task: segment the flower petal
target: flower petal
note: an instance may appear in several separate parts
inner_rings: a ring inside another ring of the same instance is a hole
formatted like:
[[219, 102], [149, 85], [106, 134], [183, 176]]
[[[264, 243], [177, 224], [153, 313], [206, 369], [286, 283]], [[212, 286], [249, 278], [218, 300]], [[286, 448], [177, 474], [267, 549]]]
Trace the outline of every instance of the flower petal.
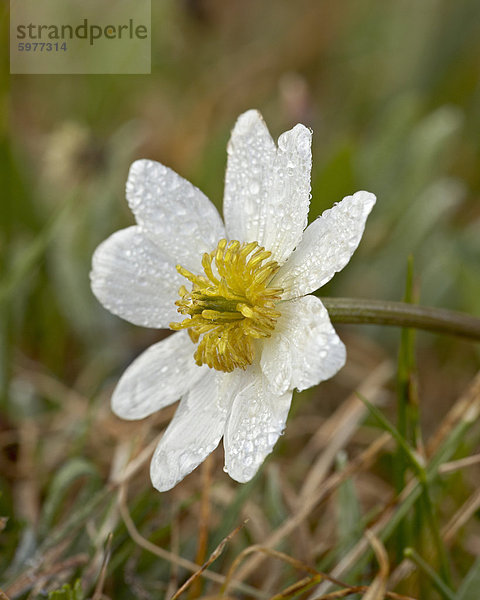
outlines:
[[325, 284], [348, 263], [353, 253], [356, 249], [362, 237], [366, 220], [376, 200], [375, 196], [368, 192], [360, 191], [351, 196], [346, 197], [342, 201], [326, 211], [305, 230], [302, 240], [287, 262], [279, 271], [272, 282], [275, 287], [280, 287], [284, 289], [283, 299], [289, 299], [305, 295], [317, 289]]
[[246, 383], [235, 396], [227, 424], [224, 438], [225, 456], [225, 469], [232, 478], [239, 482], [247, 482], [254, 476], [266, 457], [272, 450], [276, 442], [284, 429], [292, 398], [292, 390], [280, 396], [273, 394], [265, 378], [257, 367], [251, 366], [243, 376]]
[[282, 313], [272, 338], [265, 342], [261, 358], [261, 367], [273, 393], [280, 395], [291, 389], [296, 388], [301, 391], [332, 377], [345, 364], [346, 356], [345, 347], [333, 328], [327, 311], [319, 299], [311, 295], [282, 303], [278, 307]]
[[226, 404], [228, 393], [223, 384], [224, 375], [208, 369], [201, 380], [182, 399], [173, 419], [170, 423], [159, 443], [152, 459], [150, 470], [151, 479], [154, 487], [160, 491], [165, 491], [172, 488], [203, 461], [217, 446], [224, 432], [226, 418], [228, 413]]
[[138, 357], [125, 371], [115, 389], [111, 400], [113, 412], [119, 417], [129, 420], [141, 419], [173, 403], [193, 387], [208, 371], [208, 367], [200, 367], [196, 365], [193, 356], [195, 348], [186, 331], [180, 331], [151, 346]]
[[249, 110], [238, 118], [231, 135], [227, 149], [228, 157], [226, 173], [223, 209], [228, 238], [242, 241], [260, 241], [260, 233], [264, 226], [259, 213], [268, 196], [270, 187], [272, 166], [275, 159], [276, 149], [274, 142], [261, 115], [255, 110]]
[[172, 261], [196, 272], [201, 271], [201, 261], [203, 253], [212, 251], [220, 239], [225, 237], [224, 226], [216, 208], [201, 191], [172, 170], [161, 164], [150, 160], [138, 160], [131, 165], [126, 188], [127, 199], [138, 224]]
[[182, 276], [177, 273], [175, 267], [143, 233], [139, 227], [134, 226], [116, 232], [97, 247], [92, 259], [91, 284], [95, 296], [108, 310], [126, 320], [138, 325], [155, 328], [168, 328], [170, 322], [179, 319], [175, 304], [179, 288], [183, 282]]
[[229, 238], [241, 241], [256, 241], [272, 253], [272, 257], [281, 264], [287, 259], [299, 241], [306, 225], [310, 196], [311, 142], [311, 131], [302, 125], [298, 125], [280, 136], [277, 149], [260, 114], [254, 109], [240, 116], [234, 128], [229, 142], [224, 201], [224, 215]]
[[284, 133], [279, 137], [277, 154], [273, 167], [271, 188], [265, 205], [261, 208], [265, 223], [265, 228], [262, 238], [261, 245], [272, 252], [272, 256], [279, 264], [283, 264], [288, 258], [301, 239], [306, 226], [310, 201], [310, 177], [312, 161], [311, 146], [312, 133], [309, 129], [299, 123], [291, 130]]

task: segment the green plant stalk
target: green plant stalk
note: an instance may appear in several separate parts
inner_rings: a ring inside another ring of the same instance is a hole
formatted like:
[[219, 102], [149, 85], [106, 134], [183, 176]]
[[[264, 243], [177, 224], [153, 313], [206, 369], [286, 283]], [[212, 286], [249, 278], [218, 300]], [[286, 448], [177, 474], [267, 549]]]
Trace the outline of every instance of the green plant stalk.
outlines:
[[450, 567], [447, 552], [442, 538], [437, 516], [437, 510], [431, 498], [428, 479], [427, 477], [426, 479], [422, 484], [422, 490], [421, 501], [424, 507], [423, 514], [425, 514], [434, 543], [438, 558], [440, 574], [441, 578], [446, 585], [452, 585], [450, 570]]
[[[401, 337], [397, 365], [397, 428], [400, 435], [408, 442], [412, 442], [409, 436], [409, 407], [411, 392], [411, 380], [415, 364], [415, 330], [403, 327], [401, 331]], [[397, 494], [398, 496], [405, 486], [407, 465], [403, 449], [399, 445], [394, 456], [394, 481]], [[411, 529], [407, 520], [404, 522], [400, 523], [396, 534], [397, 558], [403, 557], [403, 552], [409, 539], [408, 545], [415, 545], [411, 539]], [[406, 283], [403, 301], [409, 304], [414, 302], [413, 293], [414, 282], [413, 257], [410, 256], [407, 263]]]
[[421, 456], [416, 451], [416, 449], [410, 447], [407, 440], [403, 437], [399, 431], [394, 427], [377, 407], [373, 405], [365, 398], [361, 394], [357, 393], [358, 397], [362, 400], [370, 412], [377, 420], [384, 430], [388, 431], [397, 442], [399, 447], [404, 453], [417, 477], [421, 488], [421, 493], [420, 498], [423, 502], [425, 510], [424, 512], [428, 521], [430, 530], [434, 540], [440, 564], [440, 570], [442, 578], [446, 585], [451, 584], [450, 569], [448, 559], [441, 535], [437, 520], [435, 507], [431, 499], [429, 486], [431, 479], [428, 472], [427, 467], [423, 465]]
[[427, 575], [444, 600], [455, 600], [456, 597], [453, 591], [441, 580], [437, 574], [425, 560], [412, 548], [406, 548], [404, 554], [405, 557], [413, 561], [421, 571]]
[[[448, 436], [442, 446], [433, 457], [425, 469], [428, 483], [433, 482], [438, 476], [438, 469], [441, 464], [450, 460], [467, 433], [476, 420], [464, 420], [455, 426]], [[418, 481], [409, 494], [398, 507], [384, 528], [378, 532], [378, 536], [381, 541], [385, 543], [390, 539], [404, 518], [405, 519], [422, 494], [423, 487], [421, 481]], [[373, 556], [373, 549], [367, 548], [364, 553], [355, 566], [356, 569], [360, 569], [365, 568]], [[386, 426], [387, 431], [391, 432], [394, 439], [400, 443], [396, 437], [397, 432], [383, 416], [383, 414], [379, 411], [380, 422]], [[415, 454], [412, 454], [411, 458], [416, 464], [417, 460]], [[369, 404], [367, 400], [367, 408], [373, 407]], [[412, 450], [407, 446], [409, 454]], [[418, 468], [416, 465], [414, 469], [416, 472]], [[359, 398], [365, 402], [364, 397]], [[349, 575], [349, 571], [343, 575]]]
[[[404, 413], [404, 431], [399, 427], [400, 432], [417, 451], [422, 452], [423, 448], [419, 414], [419, 403], [416, 379], [416, 361], [415, 350], [416, 332], [414, 328], [403, 327], [401, 333], [401, 340], [398, 361], [398, 375], [397, 383], [399, 410], [402, 409]], [[415, 290], [413, 257], [409, 255], [407, 266], [407, 275], [404, 302], [411, 305], [418, 304], [418, 294]]]
[[463, 313], [440, 308], [420, 306], [401, 302], [367, 299], [320, 297], [320, 299], [327, 309], [329, 313], [331, 321], [335, 323], [388, 325], [400, 327], [406, 327], [431, 331], [441, 334], [454, 335], [480, 341], [480, 318]]

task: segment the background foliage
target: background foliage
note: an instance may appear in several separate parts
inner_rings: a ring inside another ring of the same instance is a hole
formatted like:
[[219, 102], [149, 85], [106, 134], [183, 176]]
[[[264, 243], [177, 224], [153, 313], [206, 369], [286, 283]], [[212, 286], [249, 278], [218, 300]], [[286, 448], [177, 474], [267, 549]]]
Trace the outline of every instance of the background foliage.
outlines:
[[[168, 494], [152, 490], [148, 477], [148, 450], [171, 416], [170, 409], [139, 423], [123, 423], [109, 412], [109, 395], [128, 362], [163, 334], [137, 328], [108, 314], [90, 293], [88, 276], [93, 249], [112, 232], [133, 222], [123, 197], [129, 162], [143, 156], [163, 162], [197, 185], [221, 208], [228, 135], [239, 113], [254, 106], [262, 112], [274, 137], [300, 121], [314, 129], [311, 219], [348, 193], [365, 188], [379, 197], [359, 252], [321, 294], [397, 299], [404, 296], [408, 256], [413, 254], [415, 277], [409, 279], [410, 297], [425, 303], [480, 314], [479, 254], [480, 250], [480, 10], [477, 0], [322, 1], [167, 0], [153, 3], [152, 76], [14, 76], [2, 75], [2, 131], [0, 173], [5, 182], [0, 205], [0, 518], [0, 582], [10, 598], [170, 598], [190, 573], [179, 557], [200, 563], [248, 516], [249, 522], [230, 540], [210, 569], [224, 577], [240, 553], [255, 543], [280, 550], [309, 567], [335, 574], [350, 585], [372, 585], [370, 598], [382, 598], [389, 567], [389, 589], [418, 598], [475, 599], [480, 576], [479, 465], [450, 463], [479, 451], [480, 429], [476, 421], [480, 392], [474, 375], [479, 365], [478, 345], [456, 340], [370, 327], [345, 326], [339, 330], [350, 352], [347, 366], [334, 380], [296, 397], [285, 435], [257, 477], [248, 485], [237, 485], [221, 471], [222, 452]], [[256, 590], [230, 588], [229, 597], [270, 597], [297, 581], [299, 588], [281, 597], [319, 597], [328, 590], [304, 591], [320, 577], [285, 562], [286, 558], [252, 551], [234, 575]], [[219, 584], [198, 578], [184, 594], [196, 598], [219, 593]], [[357, 389], [383, 412], [376, 416], [353, 393]], [[370, 527], [387, 548], [367, 544], [364, 532]], [[8, 13], [2, 4], [4, 48], [8, 42]], [[125, 464], [139, 456], [138, 469], [125, 478]]]

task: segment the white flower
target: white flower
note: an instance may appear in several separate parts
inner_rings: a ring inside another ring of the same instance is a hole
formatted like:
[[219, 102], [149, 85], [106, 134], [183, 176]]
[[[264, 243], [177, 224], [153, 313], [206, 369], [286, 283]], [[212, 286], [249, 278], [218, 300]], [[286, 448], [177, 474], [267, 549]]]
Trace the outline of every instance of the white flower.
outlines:
[[260, 114], [252, 109], [239, 117], [229, 142], [224, 201], [225, 226], [217, 211], [203, 193], [167, 167], [149, 160], [139, 160], [131, 166], [127, 184], [127, 200], [138, 224], [115, 233], [96, 249], [91, 276], [92, 288], [99, 301], [113, 313], [139, 326], [177, 329], [170, 337], [150, 347], [131, 364], [119, 381], [112, 398], [112, 410], [123, 419], [141, 419], [180, 399], [176, 414], [159, 443], [151, 463], [152, 485], [161, 491], [170, 489], [200, 464], [224, 437], [225, 469], [236, 481], [245, 482], [253, 477], [285, 427], [294, 387], [301, 391], [333, 376], [345, 363], [345, 348], [331, 325], [327, 311], [317, 297], [310, 295], [344, 267], [360, 242], [367, 216], [375, 203], [375, 196], [361, 190], [327, 210], [305, 230], [310, 199], [311, 131], [300, 124], [280, 136], [276, 147]]

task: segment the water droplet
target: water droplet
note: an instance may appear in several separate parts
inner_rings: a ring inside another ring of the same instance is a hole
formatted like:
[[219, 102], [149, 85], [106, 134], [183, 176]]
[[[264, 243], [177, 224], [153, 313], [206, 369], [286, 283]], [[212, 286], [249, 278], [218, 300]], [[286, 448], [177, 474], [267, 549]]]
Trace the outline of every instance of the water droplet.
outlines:
[[249, 190], [252, 195], [256, 195], [258, 194], [260, 190], [260, 186], [258, 182], [259, 181], [252, 181], [250, 185]]

